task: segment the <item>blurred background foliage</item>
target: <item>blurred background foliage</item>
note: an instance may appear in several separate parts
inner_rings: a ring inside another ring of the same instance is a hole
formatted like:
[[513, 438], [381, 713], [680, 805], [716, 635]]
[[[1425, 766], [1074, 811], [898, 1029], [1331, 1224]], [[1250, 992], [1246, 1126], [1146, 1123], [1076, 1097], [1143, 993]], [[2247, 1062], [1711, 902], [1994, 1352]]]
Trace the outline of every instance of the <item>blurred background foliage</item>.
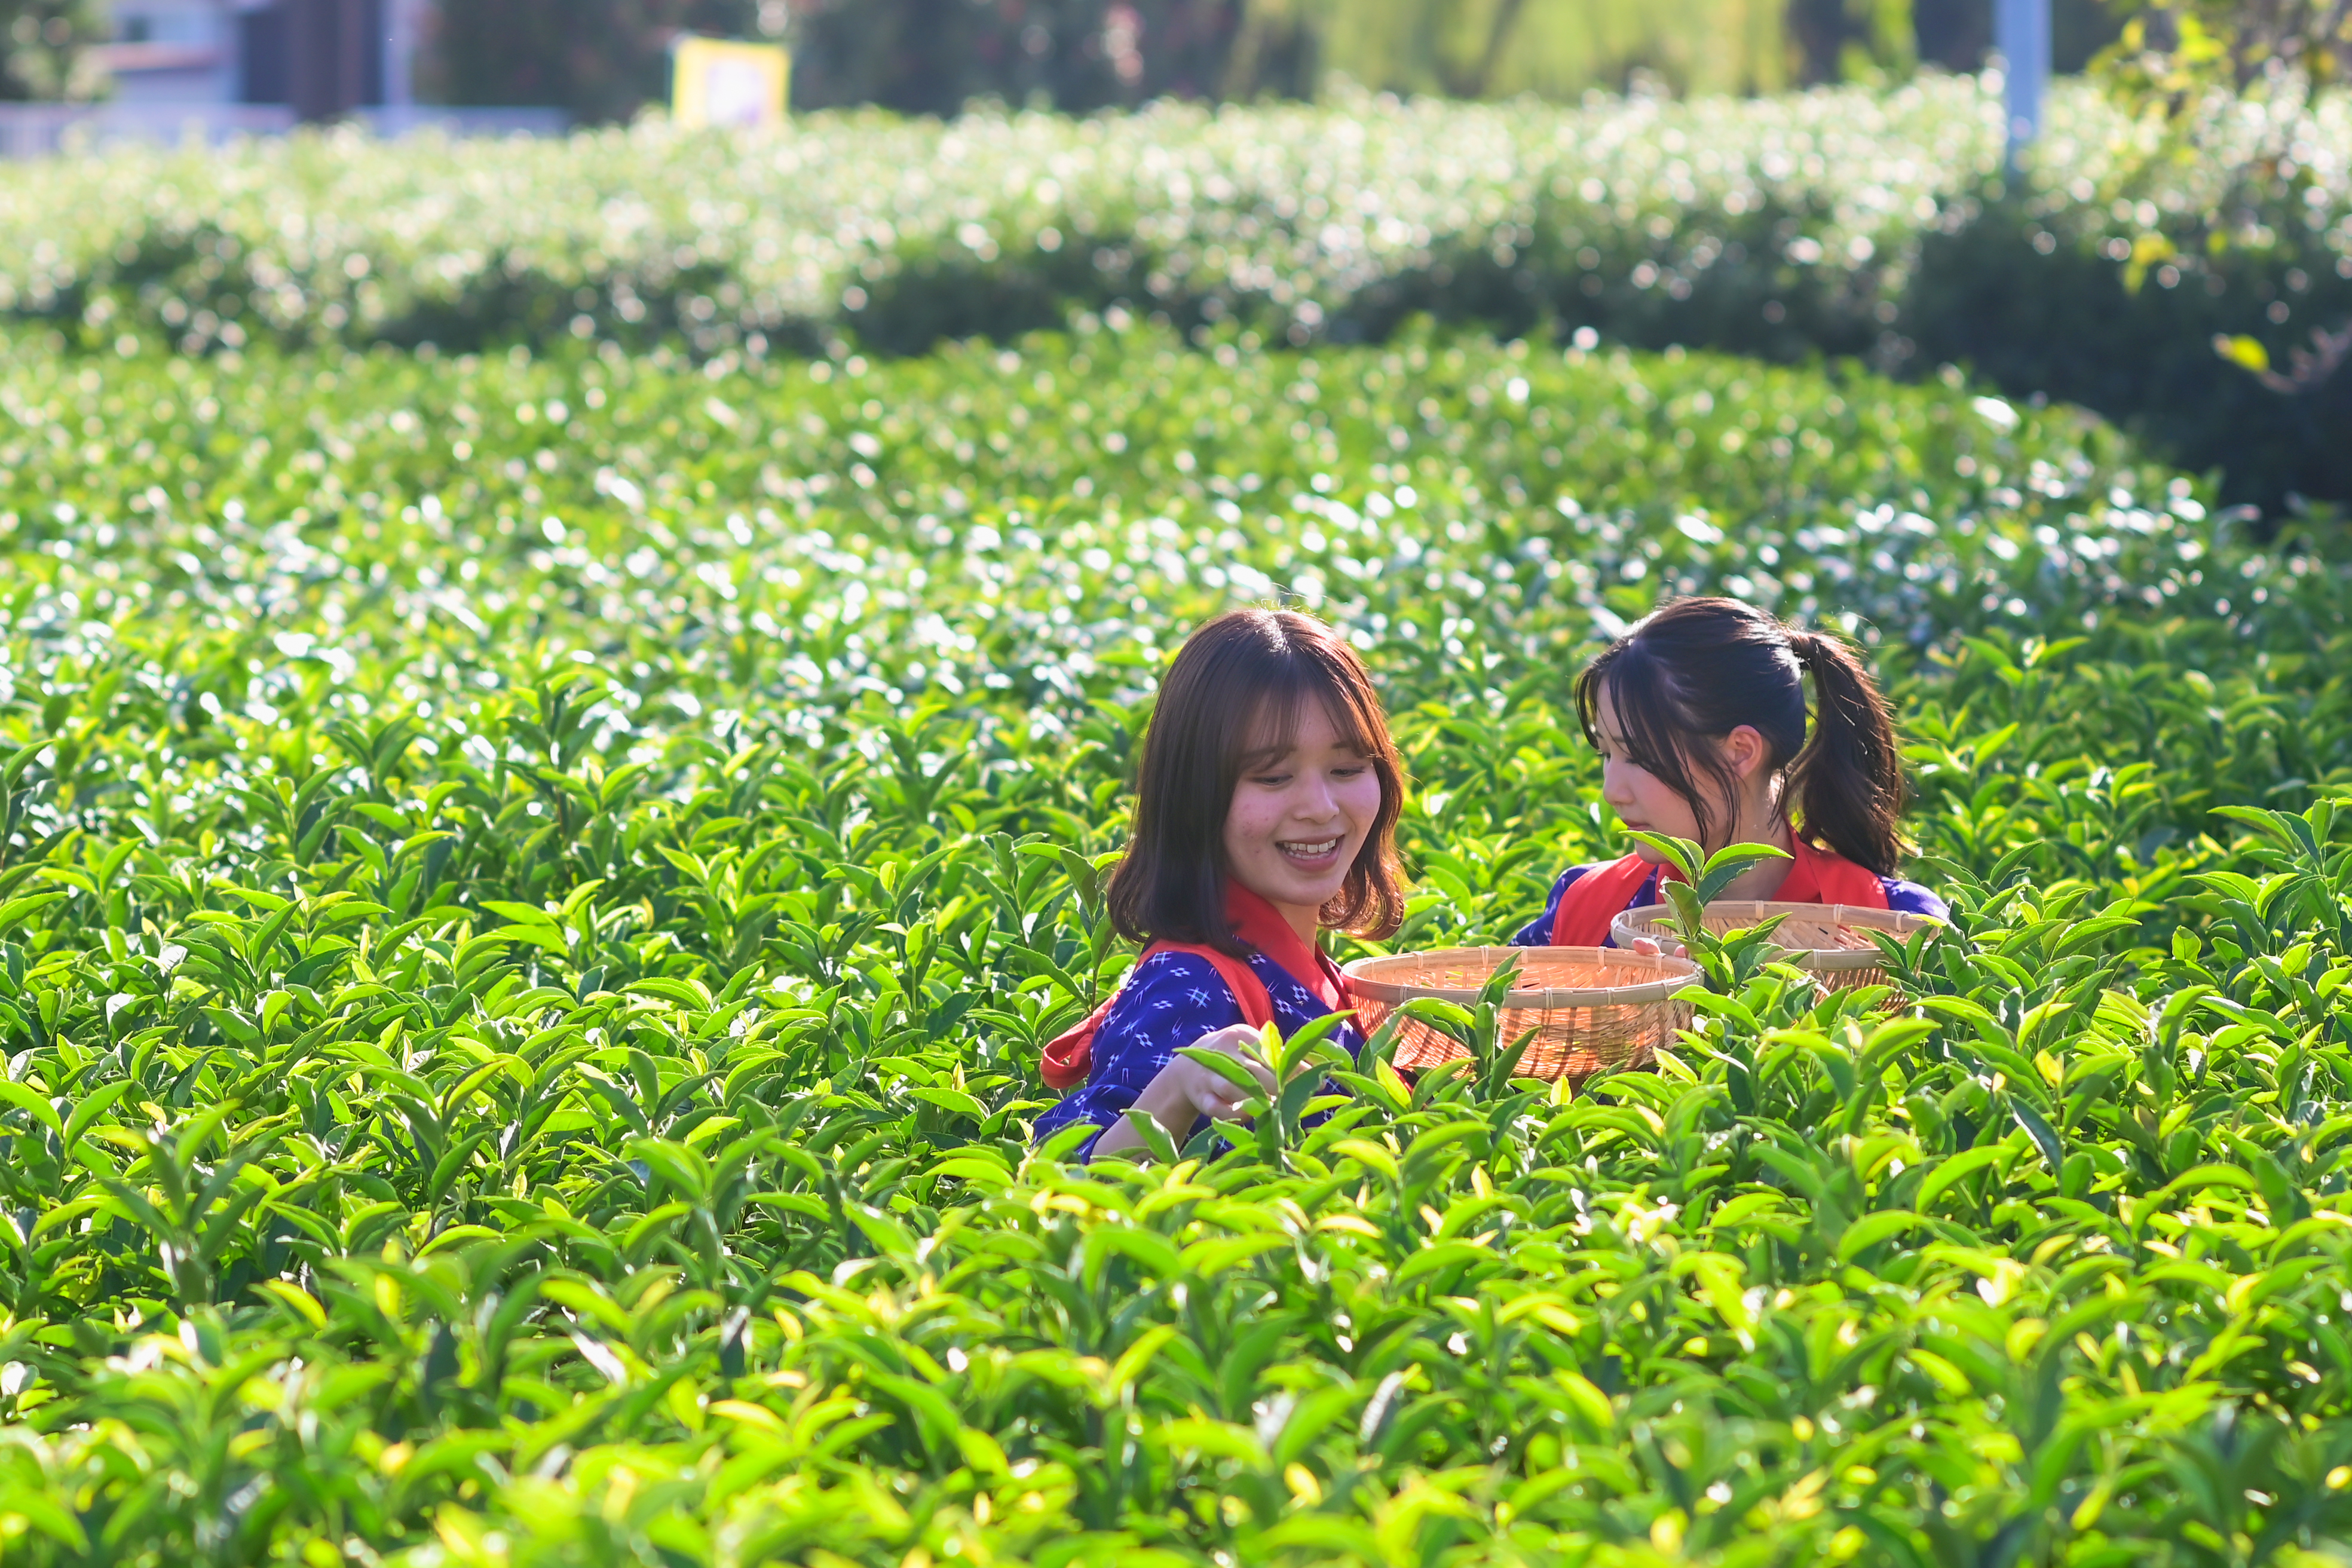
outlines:
[[[416, 80], [427, 102], [561, 106], [584, 124], [621, 122], [667, 95], [669, 44], [681, 34], [784, 40], [794, 51], [793, 103], [802, 110], [872, 104], [908, 113], [951, 115], [977, 99], [1084, 113], [1163, 99], [1314, 100], [1339, 79], [1374, 89], [1475, 100], [1527, 94], [1565, 100], [1592, 89], [1752, 94], [1832, 83], [1896, 81], [1923, 68], [1973, 72], [1990, 58], [1993, 0], [462, 0], [436, 6]], [[2342, 0], [2053, 0], [2055, 68], [2078, 73], [2103, 56], [2115, 86], [2176, 114], [2216, 83], [2242, 91], [2286, 78], [2332, 84], [2352, 65], [2352, 3]], [[0, 100], [104, 97], [108, 84], [89, 47], [110, 37], [104, 0], [0, 0]]]
[[2294, 75], [2315, 86], [2339, 84], [2352, 68], [2352, 4], [2345, 0], [2171, 0], [2137, 9], [2121, 28], [2119, 45], [2106, 62], [2117, 81], [2164, 94], [2174, 106], [2214, 85], [2243, 93]]
[[100, 87], [86, 52], [89, 46], [106, 36], [106, 22], [94, 0], [0, 0], [0, 100], [50, 100], [90, 96]]
[[555, 105], [591, 123], [624, 120], [667, 92], [669, 40], [680, 33], [758, 37], [764, 19], [771, 32], [782, 30], [782, 8], [731, 0], [458, 0], [436, 6], [431, 19], [431, 37], [420, 64], [418, 90], [429, 100], [461, 105]]
[[[1696, 346], [1790, 362], [1853, 356], [1904, 376], [1955, 366], [2013, 395], [2080, 401], [2264, 511], [2352, 497], [2352, 102], [2338, 88], [2352, 56], [2352, 0], [2053, 0], [2059, 69], [2093, 72], [2053, 94], [2052, 122], [2021, 180], [2004, 170], [1991, 79], [1955, 79], [1986, 60], [1993, 0], [447, 0], [432, 37], [425, 95], [461, 104], [558, 104], [588, 126], [625, 121], [665, 93], [669, 42], [685, 32], [783, 40], [803, 110], [871, 104], [917, 118], [889, 128], [857, 115], [806, 121], [793, 145], [846, 163], [764, 175], [723, 153], [677, 174], [732, 194], [723, 221], [648, 194], [666, 168], [656, 124], [629, 146], [498, 152], [498, 164], [549, 159], [543, 182], [486, 211], [409, 190], [425, 164], [310, 150], [244, 196], [205, 174], [94, 201], [79, 174], [58, 187], [30, 171], [0, 196], [0, 315], [61, 322], [100, 345], [139, 321], [201, 348], [238, 333], [488, 345], [581, 332], [684, 339], [704, 353], [753, 338], [802, 351], [840, 338], [884, 353], [920, 353], [940, 339], [1062, 326], [1076, 313], [1133, 307], [1189, 331], [1259, 329], [1294, 342], [1379, 341], [1414, 315], [1560, 338], [1585, 330], [1644, 347]], [[14, 93], [65, 91], [89, 17], [66, 0], [0, 0]], [[1402, 229], [1304, 215], [1370, 137], [1386, 148], [1359, 173], [1423, 216]], [[976, 147], [1001, 168], [950, 213], [901, 158], [959, 161]], [[1175, 100], [1267, 104], [1245, 116], [1172, 108], [1129, 122], [1082, 125], [989, 107], [1086, 113]], [[299, 244], [269, 270], [289, 203], [349, 231], [340, 257]], [[639, 235], [593, 235], [597, 268], [570, 277], [580, 234], [648, 203], [667, 214]], [[442, 216], [390, 226], [349, 181], [385, 180]], [[1222, 197], [1146, 168], [1174, 150], [1219, 170]], [[1637, 168], [1579, 142], [1609, 123], [1657, 155]], [[1465, 174], [1463, 140], [1493, 137], [1501, 173]], [[1781, 138], [1799, 123], [1812, 154], [1792, 161]], [[938, 120], [972, 106], [942, 154]], [[1666, 107], [1696, 117], [1667, 132], [1648, 122]], [[1088, 195], [1059, 195], [1076, 158]]]
[[[1991, 44], [1991, 0], [732, 0], [740, 36], [782, 33], [795, 46], [794, 102], [805, 109], [872, 102], [911, 112], [950, 113], [975, 97], [1084, 111], [1167, 97], [1313, 99], [1334, 78], [1384, 90], [1477, 99], [1528, 93], [1557, 98], [1640, 85], [1674, 92], [1764, 93], [1800, 85], [1895, 77], [1925, 65], [1970, 71], [1982, 65]], [[2107, 0], [2055, 0], [2059, 68], [2078, 69], [2120, 34], [2123, 10]], [[485, 16], [555, 0], [475, 0], [469, 9]], [[589, 10], [630, 0], [592, 0]]]
[[[1636, 86], [1676, 93], [1759, 93], [1829, 82], [1896, 79], [1921, 67], [1977, 70], [1992, 46], [1991, 0], [446, 0], [436, 8], [417, 83], [428, 102], [560, 106], [586, 124], [625, 121], [666, 94], [669, 42], [680, 34], [786, 40], [795, 52], [794, 105], [803, 110], [870, 103], [908, 113], [953, 114], [976, 99], [1084, 112], [1162, 99], [1312, 100], [1338, 79], [1381, 90], [1478, 99], [1529, 93], [1556, 99]], [[0, 0], [0, 96], [47, 99], [102, 95], [104, 84], [86, 49], [107, 36], [102, 0]], [[2077, 70], [2121, 35], [2135, 0], [2053, 0], [2058, 69]], [[2231, 12], [2259, 12], [2262, 27], [2295, 33], [2304, 10], [2331, 0], [2179, 0], [2192, 37], [2233, 37]], [[2168, 10], [2149, 32], [2160, 44], [2179, 30]]]
[[794, 50], [794, 107], [811, 109], [875, 103], [907, 112], [952, 114], [972, 99], [989, 98], [1082, 112], [1171, 97], [1310, 96], [1319, 73], [1318, 36], [1293, 0], [801, 0], [790, 6], [784, 36]]

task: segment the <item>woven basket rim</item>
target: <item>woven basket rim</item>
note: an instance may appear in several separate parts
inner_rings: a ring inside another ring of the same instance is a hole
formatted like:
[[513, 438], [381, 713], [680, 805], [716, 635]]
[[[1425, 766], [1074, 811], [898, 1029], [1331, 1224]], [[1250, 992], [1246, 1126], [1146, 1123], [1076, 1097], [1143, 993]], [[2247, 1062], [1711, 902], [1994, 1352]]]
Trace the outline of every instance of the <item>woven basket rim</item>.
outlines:
[[1514, 988], [1506, 993], [1507, 1005], [1514, 1009], [1642, 1005], [1669, 1001], [1699, 976], [1698, 965], [1685, 959], [1609, 948], [1491, 946], [1433, 950], [1355, 959], [1342, 967], [1350, 991], [1368, 1000], [1392, 1005], [1421, 996], [1469, 1005], [1476, 1003], [1481, 989], [1408, 984], [1377, 978], [1378, 968], [1414, 961], [1425, 963], [1446, 960], [1466, 964], [1484, 963], [1492, 967], [1513, 956], [1524, 959], [1540, 954], [1593, 964], [1651, 970], [1660, 974], [1656, 980], [1618, 986]]
[[[1755, 924], [1781, 914], [1827, 913], [1832, 925], [1880, 930], [1899, 937], [1946, 926], [1948, 921], [1914, 912], [1867, 907], [1792, 901], [1728, 900], [1707, 904], [1705, 910], [1749, 917], [1744, 923]], [[1885, 963], [1885, 954], [1874, 945], [1868, 949], [1793, 947], [1777, 945], [1781, 952], [1800, 956], [1807, 968], [1832, 973], [1879, 968]], [[1621, 943], [1638, 936], [1654, 936], [1661, 922], [1675, 916], [1672, 905], [1655, 904], [1627, 910], [1613, 918], [1612, 938]]]

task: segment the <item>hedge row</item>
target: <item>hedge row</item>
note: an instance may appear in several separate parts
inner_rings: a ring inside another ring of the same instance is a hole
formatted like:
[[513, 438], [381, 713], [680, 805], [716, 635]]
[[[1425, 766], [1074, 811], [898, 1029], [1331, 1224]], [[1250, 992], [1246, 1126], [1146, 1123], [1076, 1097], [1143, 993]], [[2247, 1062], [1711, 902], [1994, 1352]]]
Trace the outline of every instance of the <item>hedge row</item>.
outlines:
[[232, 153], [124, 153], [0, 174], [0, 312], [66, 327], [95, 347], [160, 332], [193, 353], [268, 338], [464, 346], [576, 336], [808, 353], [845, 344], [916, 353], [946, 337], [1013, 334], [1087, 311], [1161, 313], [1181, 328], [1296, 342], [1381, 340], [1415, 313], [1518, 333], [1593, 331], [1640, 346], [1689, 343], [1784, 361], [1849, 355], [1912, 374], [1962, 363], [2008, 391], [2077, 399], [2145, 430], [2188, 466], [2227, 468], [2227, 495], [2274, 507], [2291, 493], [2352, 496], [2352, 462], [2323, 434], [2346, 413], [2341, 388], [2284, 395], [2213, 355], [2215, 333], [2261, 340], [2273, 358], [2352, 314], [2352, 203], [2344, 169], [2352, 137], [2337, 107], [2273, 137], [2293, 145], [2292, 172], [2247, 212], [2223, 179], [2267, 129], [2231, 116], [2179, 163], [2134, 156], [2148, 137], [2084, 89], [2060, 93], [2040, 176], [2003, 185], [1999, 103], [1973, 79], [1933, 79], [1883, 96], [1851, 89], [1759, 101], [1591, 99], [1582, 106], [1354, 103], [1215, 111], [1167, 106], [1126, 118], [976, 115], [948, 124], [865, 115], [814, 116], [780, 139], [751, 143], [646, 126], [543, 143], [375, 145], [350, 135], [254, 145]]

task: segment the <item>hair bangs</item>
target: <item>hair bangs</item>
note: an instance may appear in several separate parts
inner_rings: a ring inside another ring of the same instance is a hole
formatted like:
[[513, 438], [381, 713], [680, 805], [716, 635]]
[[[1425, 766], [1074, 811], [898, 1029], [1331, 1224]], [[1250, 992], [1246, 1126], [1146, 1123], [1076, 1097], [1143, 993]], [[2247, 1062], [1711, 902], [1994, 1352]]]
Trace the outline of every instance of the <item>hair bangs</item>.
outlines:
[[1380, 758], [1390, 750], [1385, 720], [1371, 704], [1370, 690], [1309, 651], [1294, 647], [1261, 670], [1264, 678], [1255, 691], [1242, 694], [1243, 720], [1234, 728], [1237, 744], [1233, 758], [1236, 776], [1251, 765], [1281, 757], [1294, 750], [1309, 704], [1319, 707], [1343, 746], [1369, 760]]

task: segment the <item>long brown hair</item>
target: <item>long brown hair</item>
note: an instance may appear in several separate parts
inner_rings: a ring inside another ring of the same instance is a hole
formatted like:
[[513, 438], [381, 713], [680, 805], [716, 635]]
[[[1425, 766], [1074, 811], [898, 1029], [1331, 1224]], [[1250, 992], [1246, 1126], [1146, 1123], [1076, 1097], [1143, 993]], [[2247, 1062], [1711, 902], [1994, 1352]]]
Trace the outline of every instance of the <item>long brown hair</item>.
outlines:
[[[1908, 797], [1891, 710], [1868, 671], [1845, 642], [1828, 635], [1786, 625], [1762, 609], [1727, 598], [1688, 598], [1665, 605], [1618, 639], [1580, 673], [1574, 687], [1578, 711], [1587, 739], [1598, 745], [1598, 706], [1604, 684], [1631, 756], [1691, 805], [1703, 840], [1712, 848], [1709, 806], [1692, 776], [1695, 769], [1735, 798], [1738, 781], [1712, 742], [1743, 724], [1754, 726], [1770, 749], [1770, 767], [1785, 774], [1787, 795], [1798, 804], [1797, 829], [1805, 838], [1880, 875], [1892, 875], [1906, 849], [1898, 824]], [[1816, 700], [1809, 738], [1804, 675], [1811, 673]]]
[[1186, 641], [1167, 673], [1143, 740], [1130, 845], [1110, 878], [1106, 899], [1115, 928], [1129, 941], [1171, 940], [1206, 944], [1239, 957], [1246, 952], [1226, 923], [1224, 825], [1246, 758], [1268, 742], [1286, 751], [1304, 702], [1318, 701], [1348, 744], [1370, 763], [1381, 785], [1381, 809], [1337, 896], [1319, 911], [1320, 924], [1373, 937], [1388, 936], [1401, 924], [1404, 905], [1402, 874], [1393, 842], [1402, 798], [1402, 767], [1367, 669], [1345, 639], [1321, 622], [1297, 612], [1244, 608], [1201, 626]]

